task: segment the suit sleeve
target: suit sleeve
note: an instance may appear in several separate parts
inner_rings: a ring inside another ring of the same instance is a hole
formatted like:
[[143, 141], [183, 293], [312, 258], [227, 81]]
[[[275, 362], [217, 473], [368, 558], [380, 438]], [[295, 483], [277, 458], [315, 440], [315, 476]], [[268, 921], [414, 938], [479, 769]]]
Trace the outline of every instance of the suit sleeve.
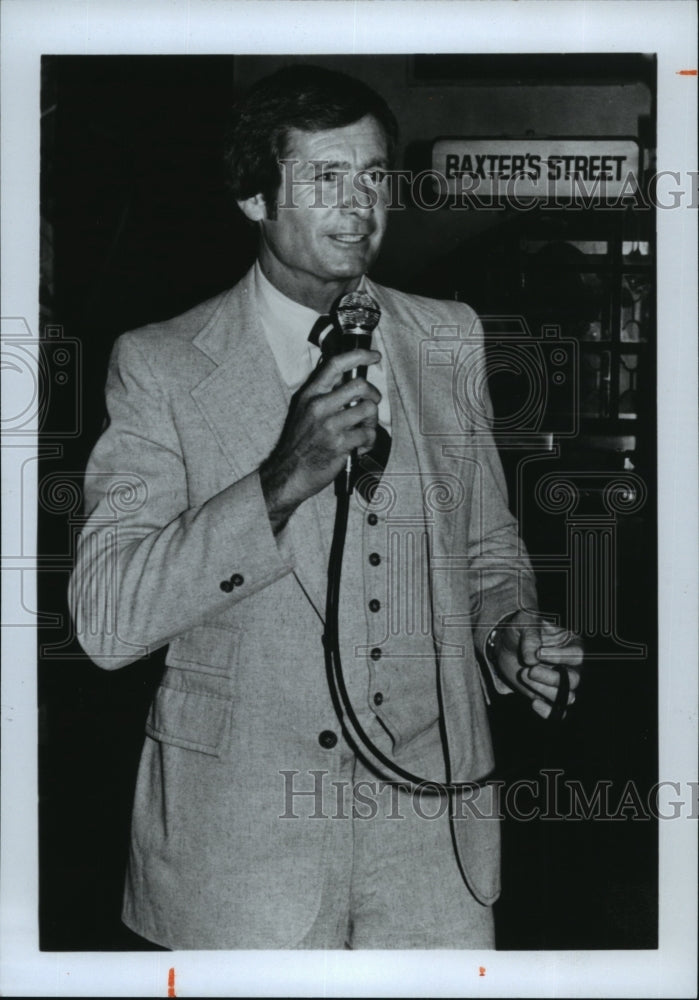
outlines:
[[69, 589], [69, 601], [78, 639], [88, 655], [103, 669], [119, 668], [170, 642], [175, 636], [228, 608], [291, 571], [294, 563], [282, 537], [275, 539], [270, 525], [257, 470], [231, 484], [199, 506], [190, 508], [184, 460], [169, 402], [141, 351], [137, 336], [126, 334], [117, 341], [110, 362], [106, 391], [109, 424], [93, 450], [85, 476], [85, 511], [87, 518], [79, 543]]
[[[519, 527], [509, 508], [507, 489], [501, 461], [492, 432], [493, 409], [484, 377], [476, 400], [471, 400], [474, 416], [472, 442], [476, 465], [469, 512], [468, 551], [472, 589], [470, 596], [473, 622], [475, 627], [474, 644], [481, 661], [486, 665], [497, 693], [511, 693], [511, 688], [500, 680], [486, 653], [486, 641], [494, 626], [519, 610], [535, 612], [537, 608], [535, 580], [525, 546], [519, 535]], [[468, 309], [473, 332], [473, 354], [468, 363], [484, 376], [486, 369], [482, 325]]]

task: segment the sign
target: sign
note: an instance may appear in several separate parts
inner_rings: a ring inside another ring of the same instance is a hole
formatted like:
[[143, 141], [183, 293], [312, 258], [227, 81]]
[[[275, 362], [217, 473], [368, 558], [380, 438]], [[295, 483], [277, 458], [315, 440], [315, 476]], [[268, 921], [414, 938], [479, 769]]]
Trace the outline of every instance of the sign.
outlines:
[[435, 175], [440, 175], [440, 187], [447, 193], [453, 195], [488, 196], [505, 195], [516, 203], [517, 199], [545, 198], [553, 196], [572, 199], [603, 200], [632, 194], [639, 188], [639, 143], [629, 139], [478, 139], [450, 138], [437, 140], [432, 148], [432, 169]]

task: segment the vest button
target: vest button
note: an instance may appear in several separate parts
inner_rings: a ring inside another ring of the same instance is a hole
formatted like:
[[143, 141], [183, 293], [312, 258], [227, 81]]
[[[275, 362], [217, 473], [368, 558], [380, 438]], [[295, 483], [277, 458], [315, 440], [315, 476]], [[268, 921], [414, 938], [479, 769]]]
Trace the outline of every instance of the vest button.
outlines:
[[332, 749], [337, 743], [338, 739], [336, 734], [329, 730], [324, 730], [319, 735], [318, 740], [321, 746], [326, 749]]
[[244, 578], [240, 573], [236, 573], [232, 576], [230, 581], [234, 587], [243, 585], [244, 581]]
[[379, 647], [375, 647], [370, 651], [370, 656], [372, 660], [377, 661], [382, 658], [382, 651]]
[[374, 526], [378, 523], [378, 518], [376, 514], [374, 513], [370, 513], [367, 518], [369, 525]]
[[369, 601], [369, 609], [373, 612], [378, 612], [381, 607], [381, 602], [377, 599], [373, 599]]
[[383, 702], [384, 698], [383, 694], [381, 692], [377, 692], [373, 697], [373, 701], [376, 706], [380, 706]]
[[369, 556], [369, 563], [373, 566], [378, 566], [381, 562], [381, 556], [376, 552], [372, 552]]
[[233, 583], [229, 580], [223, 580], [220, 584], [220, 589], [225, 593], [230, 593], [234, 588]]

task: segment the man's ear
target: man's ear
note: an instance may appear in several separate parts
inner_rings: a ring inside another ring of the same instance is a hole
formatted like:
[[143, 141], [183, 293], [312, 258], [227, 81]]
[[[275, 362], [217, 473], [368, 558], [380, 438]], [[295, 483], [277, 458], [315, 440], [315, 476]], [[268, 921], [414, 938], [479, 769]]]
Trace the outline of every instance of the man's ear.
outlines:
[[268, 218], [267, 214], [266, 203], [263, 195], [259, 193], [247, 199], [237, 201], [239, 208], [248, 219], [253, 222], [261, 222]]

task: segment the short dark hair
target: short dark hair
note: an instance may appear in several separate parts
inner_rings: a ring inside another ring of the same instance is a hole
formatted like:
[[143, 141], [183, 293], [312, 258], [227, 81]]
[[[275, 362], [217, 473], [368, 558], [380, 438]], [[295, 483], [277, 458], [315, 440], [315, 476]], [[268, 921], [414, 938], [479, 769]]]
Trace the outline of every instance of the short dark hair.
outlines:
[[365, 83], [344, 73], [306, 64], [297, 64], [282, 68], [258, 81], [235, 106], [233, 122], [226, 138], [225, 157], [229, 185], [235, 199], [242, 200], [260, 193], [264, 196], [269, 212], [275, 211], [277, 194], [281, 180], [279, 161], [288, 154], [287, 143], [289, 130], [318, 131], [350, 125], [368, 115], [375, 117], [386, 137], [389, 159], [393, 157], [398, 135], [396, 119], [384, 99]]

